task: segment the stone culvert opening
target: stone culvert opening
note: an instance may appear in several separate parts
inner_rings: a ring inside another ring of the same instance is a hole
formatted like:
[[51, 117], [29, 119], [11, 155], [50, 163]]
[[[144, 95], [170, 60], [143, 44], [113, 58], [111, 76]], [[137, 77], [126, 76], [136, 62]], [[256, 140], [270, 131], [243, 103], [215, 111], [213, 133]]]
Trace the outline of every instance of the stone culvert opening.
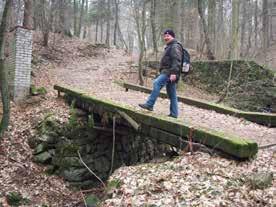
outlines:
[[[162, 144], [156, 140], [140, 134], [136, 131], [125, 121], [118, 118], [108, 117], [104, 114], [84, 112], [78, 109], [71, 109], [70, 113], [70, 117], [67, 123], [61, 123], [56, 120], [50, 115], [45, 117], [38, 126], [38, 133], [36, 136], [29, 138], [29, 144], [34, 150], [34, 161], [42, 164], [47, 165], [47, 172], [51, 174], [56, 174], [63, 177], [73, 186], [84, 189], [99, 185], [99, 180], [84, 166], [79, 157], [79, 153], [83, 162], [101, 179], [106, 182], [111, 172], [122, 166], [127, 166], [147, 162], [155, 158], [161, 157], [173, 151], [172, 148], [166, 144]], [[115, 131], [113, 130], [115, 124]]]

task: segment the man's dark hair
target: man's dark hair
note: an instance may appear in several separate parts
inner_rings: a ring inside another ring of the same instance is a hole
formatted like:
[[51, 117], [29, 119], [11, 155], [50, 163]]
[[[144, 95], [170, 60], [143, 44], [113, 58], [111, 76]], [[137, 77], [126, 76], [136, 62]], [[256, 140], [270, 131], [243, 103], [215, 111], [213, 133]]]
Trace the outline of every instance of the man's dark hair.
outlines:
[[173, 30], [169, 29], [166, 29], [163, 34], [166, 35], [164, 34], [168, 34], [175, 38], [175, 34]]

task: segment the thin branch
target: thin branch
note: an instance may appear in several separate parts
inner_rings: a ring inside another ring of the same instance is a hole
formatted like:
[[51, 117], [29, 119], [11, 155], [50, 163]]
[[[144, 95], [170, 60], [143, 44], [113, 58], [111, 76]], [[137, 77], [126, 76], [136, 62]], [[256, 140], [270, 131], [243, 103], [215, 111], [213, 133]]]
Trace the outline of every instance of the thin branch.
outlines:
[[106, 189], [106, 185], [105, 184], [102, 180], [102, 179], [97, 176], [85, 163], [82, 159], [81, 154], [80, 156], [79, 149], [77, 152], [80, 160], [83, 165], [87, 168], [89, 172], [95, 176], [102, 184], [104, 188], [105, 189]]
[[192, 128], [190, 128], [189, 135], [189, 145], [188, 145], [191, 152], [193, 155], [193, 149], [192, 138], [194, 129]]
[[116, 121], [116, 117], [114, 115], [113, 120], [113, 140], [112, 151], [111, 166], [109, 174], [110, 176], [112, 173], [114, 161], [114, 157], [115, 147], [115, 141], [116, 135], [115, 137], [116, 132], [115, 134]]
[[85, 205], [85, 207], [87, 207], [86, 199], [85, 198], [82, 191], [80, 191], [81, 195]]

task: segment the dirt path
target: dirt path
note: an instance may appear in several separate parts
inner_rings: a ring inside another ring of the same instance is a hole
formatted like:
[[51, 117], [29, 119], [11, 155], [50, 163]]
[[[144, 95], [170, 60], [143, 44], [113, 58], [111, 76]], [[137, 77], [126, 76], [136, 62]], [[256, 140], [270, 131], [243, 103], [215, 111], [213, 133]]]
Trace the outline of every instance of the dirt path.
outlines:
[[[53, 83], [65, 85], [86, 91], [95, 96], [105, 99], [110, 99], [117, 102], [133, 106], [138, 110], [142, 110], [138, 107], [137, 108], [138, 103], [144, 103], [149, 94], [133, 91], [125, 92], [125, 90], [116, 84], [114, 80], [124, 80], [129, 81], [129, 77], [123, 77], [121, 73], [129, 70], [129, 66], [127, 63], [130, 59], [120, 51], [112, 51], [110, 55], [102, 56], [95, 59], [74, 61], [63, 68], [56, 68], [51, 71], [51, 79], [54, 79]], [[236, 135], [245, 139], [251, 139], [257, 142], [260, 146], [276, 142], [276, 128], [270, 128], [253, 123], [240, 118], [236, 118], [231, 116], [217, 113], [213, 111], [201, 109], [181, 103], [179, 103], [180, 113], [179, 119], [190, 124], [209, 128], [231, 134]], [[152, 113], [161, 114], [165, 116], [169, 113], [169, 100], [159, 98]]]

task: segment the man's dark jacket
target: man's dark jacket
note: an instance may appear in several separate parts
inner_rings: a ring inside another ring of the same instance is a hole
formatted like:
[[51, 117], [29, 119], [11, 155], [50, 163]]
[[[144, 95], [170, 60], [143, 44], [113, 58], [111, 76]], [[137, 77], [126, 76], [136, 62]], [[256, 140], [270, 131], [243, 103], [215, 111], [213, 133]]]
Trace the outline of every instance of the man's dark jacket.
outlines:
[[166, 47], [160, 62], [160, 73], [166, 74], [169, 75], [173, 74], [177, 75], [177, 80], [179, 79], [181, 67], [182, 67], [182, 46], [178, 43], [176, 39], [173, 39], [172, 41], [168, 43]]

